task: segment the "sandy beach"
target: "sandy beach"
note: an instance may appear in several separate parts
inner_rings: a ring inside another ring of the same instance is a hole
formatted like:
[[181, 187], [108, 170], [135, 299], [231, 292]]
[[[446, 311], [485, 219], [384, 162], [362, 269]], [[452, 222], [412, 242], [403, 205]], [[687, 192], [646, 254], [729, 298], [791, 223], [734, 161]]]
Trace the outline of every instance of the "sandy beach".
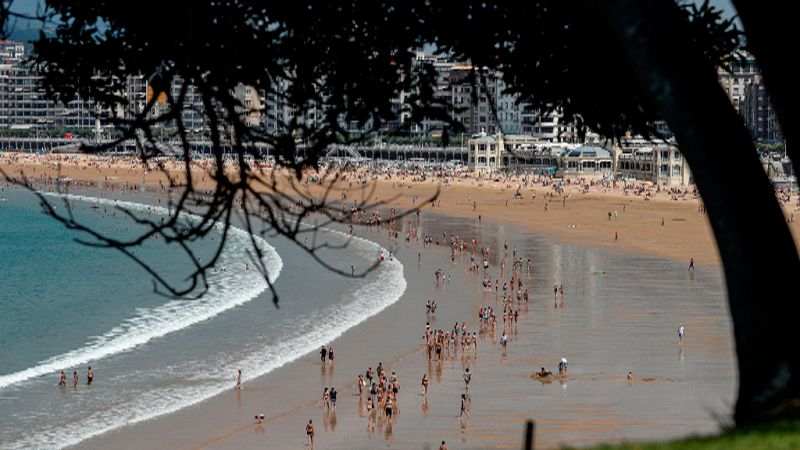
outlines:
[[[446, 249], [438, 248], [423, 252], [422, 264], [416, 264], [416, 247], [397, 249], [410, 285], [399, 302], [330, 343], [337, 351], [336, 366], [322, 366], [315, 352], [246, 384], [244, 391], [224, 394], [175, 414], [120, 429], [84, 443], [83, 448], [128, 448], [155, 447], [197, 449], [300, 448], [304, 443], [303, 426], [310, 417], [317, 427], [315, 448], [436, 448], [443, 438], [450, 448], [519, 448], [525, 420], [537, 420], [537, 449], [629, 440], [670, 438], [692, 433], [712, 433], [718, 430], [718, 417], [724, 417], [735, 393], [736, 374], [721, 281], [716, 269], [702, 269], [695, 274], [694, 284], [677, 289], [657, 281], [665, 270], [673, 277], [688, 281], [682, 265], [648, 258], [617, 256], [603, 250], [591, 252], [590, 261], [610, 264], [634, 261], [643, 265], [598, 279], [581, 269], [585, 261], [571, 246], [555, 248], [545, 240], [533, 238], [517, 250], [537, 257], [543, 267], [532, 279], [533, 301], [522, 309], [522, 320], [512, 331], [508, 351], [502, 352], [499, 340], [502, 324], [493, 335], [482, 332], [477, 353], [460, 353], [430, 364], [421, 345], [425, 319], [424, 298], [437, 298], [440, 305], [431, 326], [446, 328], [464, 320], [469, 330], [477, 330], [476, 311], [482, 305], [499, 306], [494, 293], [481, 292], [464, 259], [449, 267]], [[399, 376], [402, 388], [398, 398], [398, 415], [391, 424], [379, 418], [371, 424], [364, 409], [366, 396], [358, 396], [354, 377], [380, 362]], [[623, 295], [618, 303], [592, 305], [611, 300], [604, 296], [631, 292], [618, 286], [632, 271], [642, 277], [641, 284], [653, 284], [653, 300], [632, 306]], [[573, 365], [567, 378], [538, 382], [530, 377], [541, 365], [555, 371], [555, 363], [566, 354]], [[474, 372], [469, 419], [458, 420], [458, 395], [464, 391], [462, 376], [467, 366]], [[427, 222], [432, 232], [444, 227], [462, 232], [475, 231], [463, 219], [432, 215]], [[563, 309], [553, 308], [551, 279], [561, 279], [577, 292], [567, 295]], [[340, 393], [336, 414], [324, 412], [319, 397], [324, 386], [335, 386]], [[514, 229], [485, 225], [484, 231], [498, 238], [522, 239], [531, 235]], [[683, 347], [676, 345], [672, 324], [683, 320], [695, 336]], [[442, 265], [454, 276], [450, 284], [437, 290], [431, 273]], [[429, 394], [423, 398], [419, 384], [422, 373], [428, 373], [432, 383]], [[254, 413], [265, 413], [266, 421], [260, 428], [251, 420]], [[549, 264], [558, 260], [576, 272], [571, 274]], [[639, 377], [630, 383], [624, 377], [629, 369]], [[366, 232], [366, 236], [381, 242], [378, 232]], [[616, 327], [625, 327], [628, 336], [617, 335]], [[656, 305], [675, 299], [674, 308]], [[591, 290], [611, 289], [602, 296]], [[686, 295], [701, 288], [703, 295]], [[698, 309], [684, 309], [690, 303]]]
[[[385, 202], [385, 206], [405, 210], [415, 207], [414, 198], [421, 202], [438, 195], [437, 212], [498, 222], [513, 224], [561, 242], [607, 248], [619, 251], [660, 257], [688, 263], [692, 257], [699, 265], [719, 265], [719, 256], [707, 216], [699, 212], [700, 201], [693, 193], [693, 187], [683, 187], [681, 195], [674, 195], [665, 189], [659, 193], [655, 187], [643, 184], [649, 195], [636, 194], [632, 188], [625, 193], [620, 182], [617, 188], [590, 186], [587, 180], [573, 179], [564, 187], [563, 194], [555, 195], [550, 183], [534, 185], [520, 191], [522, 198], [514, 198], [519, 184], [518, 179], [497, 181], [490, 179], [459, 178], [418, 180], [411, 176], [373, 177], [367, 186], [352, 187], [352, 183], [339, 182], [338, 189], [356, 191], [359, 199], [368, 195], [369, 202]], [[0, 155], [0, 169], [9, 175], [23, 175], [37, 177], [63, 177], [75, 180], [144, 187], [154, 190], [168, 179], [156, 170], [145, 171], [140, 163], [132, 159], [111, 164], [104, 158], [81, 155], [68, 157], [56, 156], [49, 161], [40, 155], [7, 154]], [[800, 222], [794, 221], [794, 213], [800, 211], [796, 205], [797, 197], [781, 202], [796, 243], [800, 234]], [[208, 189], [213, 186], [203, 170], [196, 168], [194, 177], [199, 189]], [[322, 187], [312, 184], [299, 187], [317, 195], [323, 192]], [[180, 165], [166, 165], [171, 173], [180, 180]], [[283, 180], [289, 177], [282, 173]]]
[[[437, 211], [476, 219], [479, 214], [488, 220], [515, 224], [564, 242], [614, 248], [618, 250], [653, 255], [684, 261], [694, 257], [698, 264], [711, 265], [718, 264], [718, 255], [707, 218], [698, 212], [699, 201], [689, 195], [683, 195], [679, 201], [670, 200], [667, 194], [654, 194], [646, 202], [641, 196], [624, 195], [621, 189], [593, 188], [585, 189], [582, 185], [566, 186], [563, 196], [552, 198], [545, 197], [553, 191], [549, 186], [533, 186], [523, 191], [521, 199], [514, 197], [516, 186], [513, 181], [496, 182], [492, 180], [453, 179], [444, 185], [441, 180], [413, 181], [411, 177], [400, 176], [390, 179], [378, 177], [360, 191], [370, 193], [370, 202], [388, 202], [387, 206], [411, 209], [415, 197], [423, 201], [438, 195]], [[0, 154], [0, 169], [8, 175], [41, 178], [63, 177], [71, 180], [155, 188], [168, 179], [157, 171], [144, 171], [142, 165], [132, 159], [111, 163], [107, 159], [82, 155], [69, 157], [59, 156], [47, 158], [42, 155]], [[195, 175], [198, 188], [209, 189], [212, 185], [198, 168]], [[319, 194], [322, 190], [310, 184], [307, 191]], [[177, 166], [173, 166], [174, 173], [180, 173]]]
[[[439, 192], [436, 207], [425, 206], [418, 228], [423, 235], [474, 237], [493, 250], [489, 261], [496, 274], [506, 239], [519, 255], [533, 258], [534, 270], [525, 283], [531, 290], [530, 304], [517, 306], [522, 318], [510, 331], [509, 350], [503, 351], [499, 343], [502, 321], [494, 333], [482, 332], [476, 353], [460, 352], [438, 362], [426, 360], [422, 337], [426, 319], [434, 328], [451, 329], [454, 322], [464, 322], [470, 331], [478, 331], [477, 309], [489, 305], [502, 312], [497, 293], [480, 289], [480, 277], [468, 271], [468, 254], [451, 264], [449, 246], [398, 245], [396, 257], [403, 263], [408, 286], [400, 301], [330, 343], [337, 351], [336, 366], [322, 366], [315, 352], [247, 383], [244, 390], [223, 394], [170, 415], [122, 428], [81, 443], [81, 448], [300, 448], [305, 445], [304, 424], [312, 417], [317, 429], [315, 448], [435, 448], [445, 439], [449, 448], [519, 448], [526, 419], [537, 420], [537, 448], [683, 436], [692, 433], [714, 433], [734, 402], [736, 369], [717, 251], [706, 216], [698, 212], [699, 201], [689, 193], [676, 196], [653, 192], [649, 200], [611, 188], [579, 184], [566, 186], [563, 196], [544, 199], [553, 189], [548, 186], [530, 186], [518, 200], [514, 183], [470, 179], [414, 181], [409, 177], [380, 178], [374, 182], [374, 201], [389, 201], [384, 207], [409, 208]], [[34, 157], [13, 157], [3, 153], [0, 166], [7, 174], [42, 178], [59, 176], [95, 183], [146, 187], [139, 195], [154, 195], [161, 177], [132, 163], [111, 164], [83, 156], [59, 165]], [[354, 377], [380, 362], [398, 374], [402, 388], [398, 396], [398, 416], [393, 422], [368, 420], [363, 409], [366, 396], [358, 397]], [[565, 355], [571, 363], [568, 377], [542, 382], [530, 379], [533, 372], [544, 365], [549, 371]], [[464, 392], [462, 375], [467, 366], [473, 371], [474, 385], [470, 390], [470, 418], [458, 420], [458, 396]], [[336, 386], [340, 393], [336, 414], [325, 413], [319, 404], [323, 386]], [[364, 227], [356, 232], [385, 246], [391, 245], [384, 232]], [[674, 331], [683, 322], [692, 336], [685, 345], [677, 346]], [[553, 299], [552, 284], [567, 285], [563, 307]], [[432, 273], [441, 267], [453, 280], [437, 288]], [[440, 306], [435, 317], [425, 317], [426, 298], [436, 298]], [[431, 377], [431, 392], [423, 398], [418, 381], [424, 372]], [[691, 257], [702, 267], [690, 276], [685, 271]], [[262, 426], [255, 425], [252, 415], [263, 413], [267, 418]], [[634, 381], [624, 379], [629, 370], [638, 375]], [[787, 219], [794, 212], [786, 203]]]

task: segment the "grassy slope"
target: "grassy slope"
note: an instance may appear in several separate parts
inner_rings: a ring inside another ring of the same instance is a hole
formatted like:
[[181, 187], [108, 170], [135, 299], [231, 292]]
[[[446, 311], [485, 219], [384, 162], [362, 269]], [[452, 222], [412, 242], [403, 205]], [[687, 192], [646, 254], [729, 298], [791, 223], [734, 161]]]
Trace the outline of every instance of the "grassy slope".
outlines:
[[688, 438], [676, 441], [653, 443], [637, 443], [592, 447], [592, 450], [721, 450], [743, 450], [758, 449], [795, 450], [800, 449], [800, 421], [789, 421], [742, 429], [737, 429], [719, 436], [699, 438]]

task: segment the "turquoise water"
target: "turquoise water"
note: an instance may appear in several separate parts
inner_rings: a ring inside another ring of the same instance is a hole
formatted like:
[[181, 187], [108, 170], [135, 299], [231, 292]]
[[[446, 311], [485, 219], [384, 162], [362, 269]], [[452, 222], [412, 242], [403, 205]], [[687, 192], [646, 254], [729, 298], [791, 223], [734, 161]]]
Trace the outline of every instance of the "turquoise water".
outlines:
[[[267, 372], [312, 351], [397, 300], [405, 288], [402, 264], [392, 260], [357, 283], [324, 270], [290, 242], [278, 239], [258, 244], [266, 252], [264, 261], [283, 299], [280, 310], [275, 308], [265, 282], [257, 271], [247, 270], [249, 239], [241, 229], [231, 232], [216, 271], [209, 276], [210, 291], [199, 300], [176, 300], [154, 293], [150, 277], [129, 259], [115, 250], [93, 248], [74, 242], [81, 235], [46, 217], [33, 194], [17, 190], [0, 191], [0, 248], [0, 422], [0, 448], [56, 448], [77, 444], [86, 438], [182, 408], [231, 388], [237, 368], [243, 369], [245, 380]], [[74, 197], [71, 202], [75, 215], [88, 225], [119, 237], [133, 236], [138, 230], [115, 209], [113, 200]], [[180, 284], [188, 273], [189, 262], [184, 254], [158, 240], [150, 240], [134, 250], [171, 281]], [[346, 250], [322, 255], [333, 265], [345, 269], [369, 266], [381, 249], [369, 240], [355, 239]], [[141, 216], [157, 221], [166, 211], [139, 203], [155, 199], [125, 199], [122, 205]], [[201, 260], [210, 256], [220, 236], [215, 234], [194, 247]], [[71, 387], [71, 373], [76, 370], [84, 384], [88, 365], [96, 370], [93, 386]], [[345, 241], [344, 235], [329, 231], [322, 236], [333, 243]], [[69, 388], [56, 387], [60, 370], [68, 373]], [[62, 209], [61, 198], [50, 197]]]
[[[151, 307], [164, 303], [164, 298], [153, 294], [152, 284], [141, 274], [133, 262], [116, 250], [92, 248], [78, 243], [75, 239], [83, 236], [46, 216], [33, 194], [22, 191], [6, 191], [3, 196], [7, 199], [0, 208], [0, 285], [3, 289], [0, 306], [0, 342], [6, 344], [0, 356], [0, 376], [24, 369], [43, 359], [80, 347], [88, 337], [103, 333], [136, 313], [136, 308]], [[135, 230], [121, 215], [115, 216], [112, 207], [90, 208], [91, 203], [79, 203], [74, 208], [77, 217], [88, 225], [120, 237], [133, 236]], [[151, 260], [169, 280], [178, 284], [187, 273], [176, 268], [185, 266], [186, 258], [174, 249], [158, 246], [158, 258]], [[139, 252], [155, 251], [154, 242]], [[206, 255], [211, 245], [198, 249]], [[60, 201], [52, 199], [60, 207]]]

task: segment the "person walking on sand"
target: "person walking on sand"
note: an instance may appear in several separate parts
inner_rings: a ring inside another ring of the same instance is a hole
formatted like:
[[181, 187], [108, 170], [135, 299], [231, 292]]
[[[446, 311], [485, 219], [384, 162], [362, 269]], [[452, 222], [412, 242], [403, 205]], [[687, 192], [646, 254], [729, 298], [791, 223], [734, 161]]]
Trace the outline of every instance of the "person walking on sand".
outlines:
[[330, 392], [328, 387], [325, 387], [324, 390], [322, 398], [322, 403], [323, 409], [328, 410], [330, 409]]
[[323, 345], [320, 351], [320, 359], [322, 364], [324, 365], [326, 362], [327, 355], [328, 351], [325, 347]]
[[467, 407], [467, 403], [466, 394], [461, 394], [461, 402], [459, 418], [466, 414], [467, 417], [469, 417], [469, 413]]
[[309, 419], [307, 426], [306, 424], [307, 442], [307, 446], [313, 448], [314, 427], [312, 421], [312, 419]]
[[334, 362], [334, 352], [331, 346], [328, 349], [328, 359], [332, 365]]
[[237, 373], [236, 384], [235, 389], [238, 390], [243, 390], [242, 381], [242, 370], [238, 368]]
[[469, 385], [471, 381], [471, 374], [469, 368], [470, 367], [467, 367], [463, 376], [463, 378], [465, 382], [465, 389], [467, 390], [469, 389]]
[[678, 338], [679, 340], [679, 344], [683, 344], [684, 341], [685, 329], [683, 325], [684, 324], [681, 324], [677, 332]]
[[688, 271], [693, 272], [695, 268], [694, 262], [693, 258], [690, 258], [690, 262], [689, 266]]
[[427, 373], [423, 375], [421, 383], [423, 392], [423, 396], [427, 395], [429, 380], [428, 378]]
[[363, 393], [363, 389], [365, 385], [365, 381], [362, 375], [360, 373], [358, 374], [357, 383], [359, 391], [359, 395], [361, 395]]

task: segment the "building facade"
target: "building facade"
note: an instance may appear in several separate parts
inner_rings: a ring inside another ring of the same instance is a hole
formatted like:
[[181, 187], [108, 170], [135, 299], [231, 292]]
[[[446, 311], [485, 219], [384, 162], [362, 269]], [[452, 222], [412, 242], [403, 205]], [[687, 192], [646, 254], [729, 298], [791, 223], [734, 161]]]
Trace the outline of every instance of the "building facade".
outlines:
[[617, 171], [622, 177], [646, 181], [663, 186], [684, 186], [694, 184], [688, 164], [676, 146], [667, 144], [662, 144], [654, 146], [639, 147], [627, 152], [623, 152], [618, 155]]
[[745, 87], [743, 99], [739, 111], [742, 118], [751, 135], [755, 141], [769, 143], [782, 142], [783, 138], [778, 120], [770, 101], [762, 79], [756, 79]]
[[730, 64], [729, 70], [722, 68], [718, 68], [718, 81], [728, 96], [737, 112], [739, 112], [741, 104], [744, 102], [745, 90], [746, 86], [761, 78], [754, 56], [746, 52], [740, 52], [741, 61], [736, 61]]
[[505, 135], [501, 133], [489, 134], [483, 132], [472, 137], [468, 142], [468, 168], [479, 173], [485, 173], [501, 170], [533, 170], [553, 174], [612, 175], [615, 166], [613, 153], [601, 147], [593, 145], [581, 146], [575, 144], [551, 142], [536, 136], [523, 134], [513, 135]]
[[645, 181], [664, 186], [685, 186], [694, 183], [688, 164], [676, 146], [667, 142], [653, 144], [642, 139], [630, 138], [622, 141], [622, 146], [609, 149], [596, 144], [579, 145], [568, 143], [552, 143], [530, 135], [509, 135], [480, 133], [472, 137], [468, 142], [468, 169], [478, 173], [491, 173], [497, 171], [529, 170], [561, 176], [598, 177], [607, 177], [618, 176]]

